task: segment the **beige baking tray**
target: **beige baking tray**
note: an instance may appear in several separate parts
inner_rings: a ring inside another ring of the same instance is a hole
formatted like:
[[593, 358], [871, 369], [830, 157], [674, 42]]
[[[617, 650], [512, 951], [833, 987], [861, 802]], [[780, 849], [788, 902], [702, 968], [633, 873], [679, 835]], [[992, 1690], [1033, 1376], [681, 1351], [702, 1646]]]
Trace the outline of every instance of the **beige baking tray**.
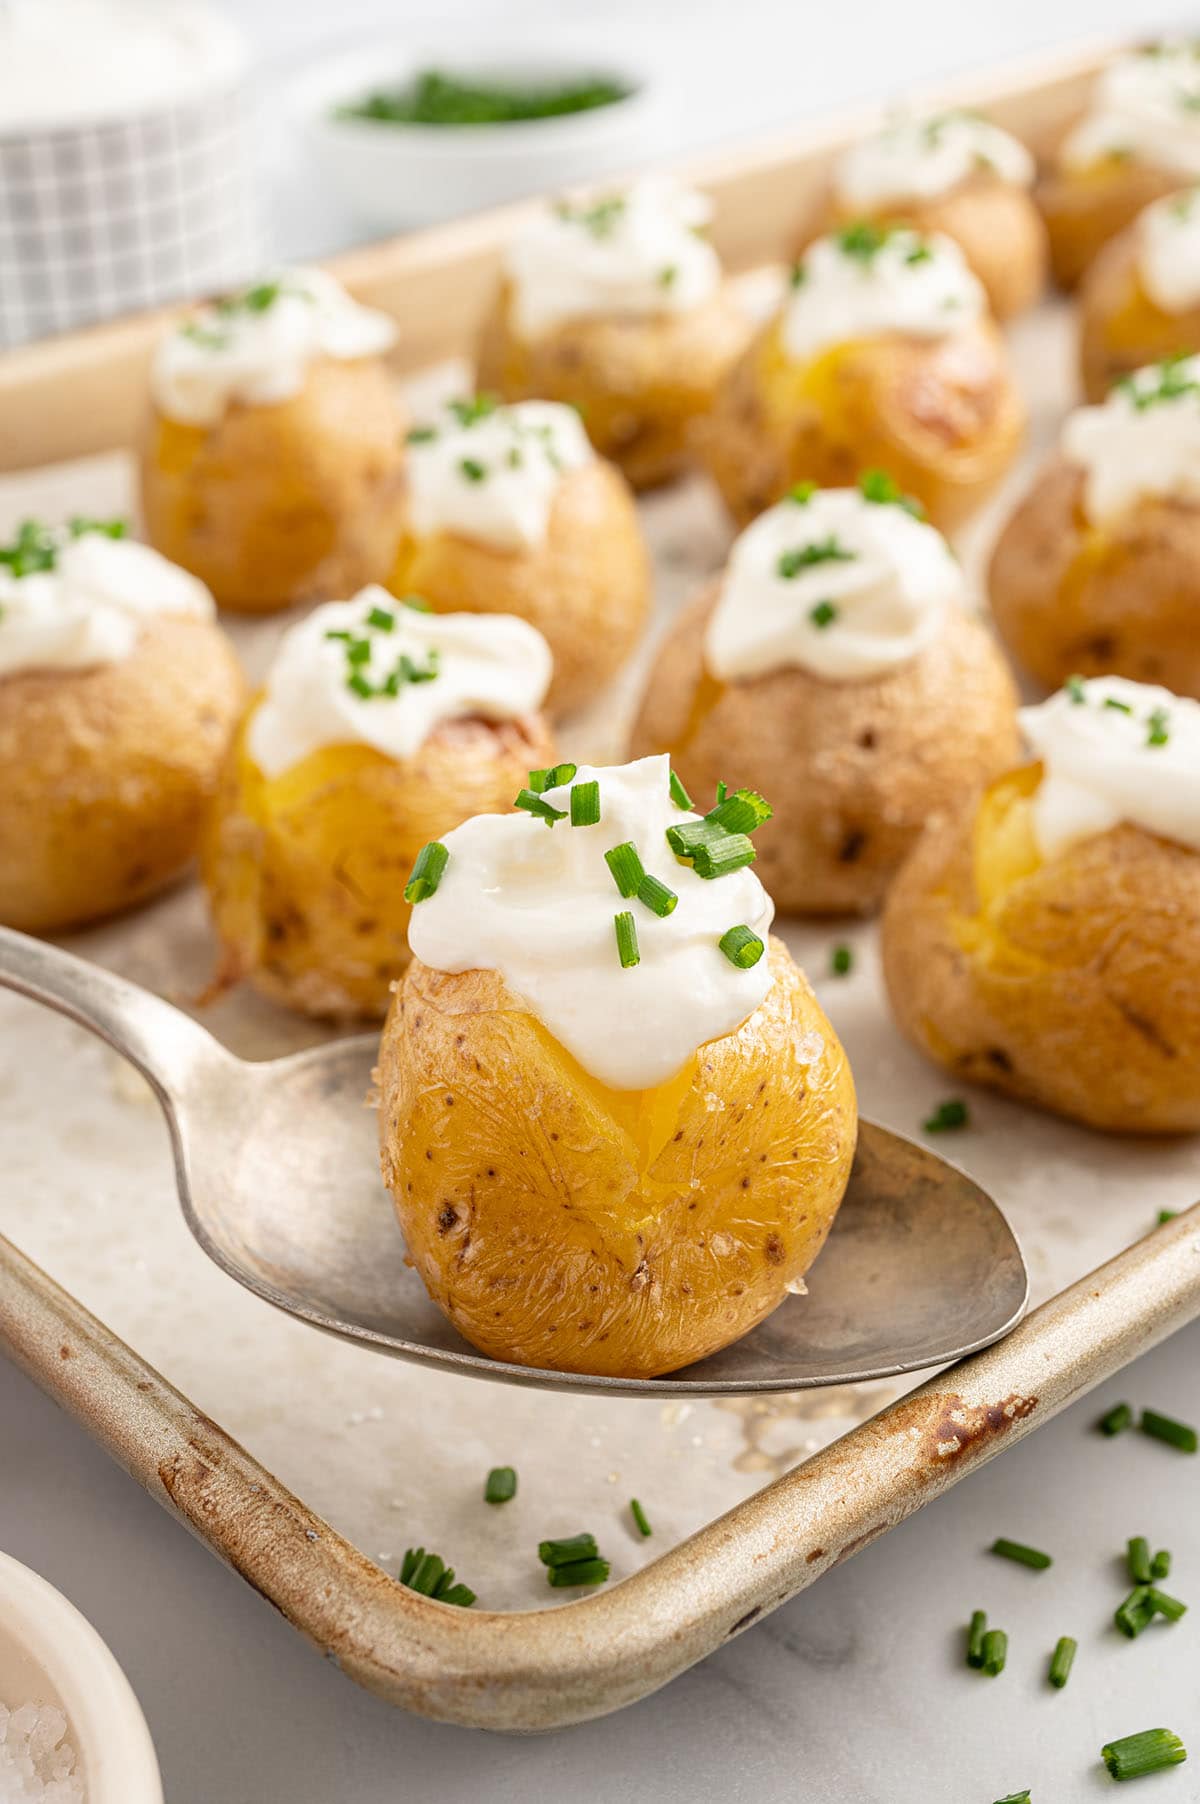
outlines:
[[[0, 1346], [80, 1420], [130, 1472], [353, 1678], [404, 1707], [476, 1727], [540, 1730], [613, 1710], [662, 1684], [1200, 1311], [1200, 1210], [1151, 1232], [1158, 1207], [1183, 1208], [1194, 1197], [1194, 1151], [1183, 1143], [1113, 1142], [985, 1096], [953, 1151], [1001, 1201], [1023, 1241], [1039, 1306], [1010, 1338], [903, 1397], [897, 1382], [778, 1397], [671, 1402], [542, 1394], [427, 1372], [315, 1334], [232, 1285], [194, 1247], [176, 1211], [166, 1133], [142, 1081], [69, 1023], [1, 992]], [[133, 505], [130, 459], [158, 317], [121, 322], [0, 357], [0, 532], [27, 511], [109, 513]], [[403, 327], [397, 377], [425, 391], [462, 381], [447, 361], [465, 353], [494, 278], [496, 254], [522, 208], [353, 253], [335, 266], [356, 293], [395, 312]], [[714, 194], [718, 245], [756, 305], [835, 149], [879, 120], [868, 111], [766, 145], [724, 152], [683, 172]], [[873, 930], [784, 925], [786, 939], [814, 977], [851, 1055], [865, 1112], [914, 1133], [945, 1085], [891, 1029], [878, 981]], [[731, 536], [711, 493], [698, 479], [640, 504], [658, 575], [655, 631], [627, 679], [564, 737], [564, 751], [596, 760], [615, 755], [656, 637], [686, 596], [719, 564]], [[212, 950], [194, 885], [131, 917], [73, 938], [72, 947], [184, 1003], [202, 988]], [[979, 105], [1038, 145], [1062, 131], [1108, 45], [919, 97], [930, 105]], [[1014, 330], [1014, 358], [1033, 409], [1032, 455], [1048, 442], [1074, 393], [1070, 318], [1051, 304]], [[591, 1527], [614, 1564], [606, 1590], [550, 1609], [536, 1539]], [[285, 1053], [319, 1032], [239, 994], [206, 1013], [208, 1024], [245, 1057]], [[443, 1551], [489, 1607], [459, 1612], [405, 1591], [394, 1578], [405, 1546], [419, 1541]], [[521, 1492], [503, 1511], [482, 1506], [483, 1473], [506, 1462], [520, 1467]], [[261, 671], [282, 623], [231, 624], [250, 670]], [[851, 939], [859, 955], [848, 981], [826, 977], [831, 939]], [[961, 542], [971, 569], [1006, 503], [1003, 499]], [[630, 1495], [646, 1503], [656, 1532], [642, 1543], [627, 1519]]]

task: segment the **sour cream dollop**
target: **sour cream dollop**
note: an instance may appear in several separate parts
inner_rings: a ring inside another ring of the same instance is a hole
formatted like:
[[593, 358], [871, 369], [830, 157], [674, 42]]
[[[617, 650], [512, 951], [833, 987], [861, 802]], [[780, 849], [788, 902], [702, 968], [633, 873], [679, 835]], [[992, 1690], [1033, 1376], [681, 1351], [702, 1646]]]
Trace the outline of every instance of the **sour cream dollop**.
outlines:
[[[672, 1077], [702, 1045], [736, 1030], [763, 1001], [772, 983], [767, 952], [749, 969], [736, 968], [718, 948], [729, 927], [745, 924], [765, 942], [774, 906], [750, 867], [708, 881], [677, 860], [665, 837], [667, 828], [700, 818], [677, 808], [669, 795], [669, 757], [656, 755], [613, 768], [580, 767], [572, 782], [598, 781], [602, 820], [590, 828], [559, 821], [552, 827], [526, 813], [475, 816], [443, 837], [449, 860], [435, 894], [414, 907], [408, 938], [415, 957], [436, 970], [453, 973], [482, 968], [498, 972], [572, 1056], [599, 1081], [620, 1091], [649, 1089]], [[663, 881], [679, 898], [674, 911], [662, 918], [633, 899], [623, 901], [603, 854], [626, 841], [634, 843], [645, 871]], [[625, 969], [620, 963], [613, 919], [626, 909], [634, 915], [641, 962]], [[545, 793], [549, 804], [569, 811], [569, 784]]]
[[1200, 43], [1172, 39], [1120, 57], [1109, 64], [1098, 79], [1089, 111], [1064, 142], [1061, 161], [1068, 168], [1085, 168], [1112, 156], [1122, 156], [1183, 176], [1200, 176]]
[[1200, 188], [1191, 188], [1152, 204], [1140, 216], [1137, 223], [1137, 266], [1143, 288], [1151, 301], [1167, 314], [1180, 314], [1200, 305]]
[[1039, 706], [1021, 709], [1019, 718], [1027, 740], [1044, 767], [1044, 776], [1033, 802], [1034, 829], [1040, 851], [1047, 859], [1085, 839], [1127, 822], [1200, 851], [1200, 704], [1158, 687], [1113, 676], [1074, 682]]
[[1114, 517], [1145, 494], [1200, 500], [1200, 356], [1145, 367], [1116, 385], [1101, 405], [1079, 408], [1065, 421], [1059, 442], [1065, 456], [1085, 471], [1084, 506], [1089, 519], [1097, 524]]
[[720, 680], [748, 679], [785, 667], [797, 666], [834, 681], [871, 679], [916, 657], [940, 632], [948, 609], [963, 602], [965, 580], [942, 535], [897, 503], [869, 501], [858, 489], [817, 490], [803, 501], [787, 499], [763, 513], [734, 543], [717, 604], [706, 627], [704, 651], [707, 668]]
[[53, 567], [17, 577], [11, 568], [0, 564], [0, 677], [32, 669], [79, 669], [120, 662], [131, 655], [145, 627], [157, 617], [171, 616], [211, 621], [215, 614], [213, 598], [203, 583], [146, 545], [101, 531], [84, 531], [74, 537], [67, 530], [46, 535], [55, 545]]
[[712, 245], [701, 234], [712, 212], [706, 196], [661, 180], [646, 180], [626, 189], [562, 202], [546, 211], [512, 244], [506, 259], [515, 329], [523, 338], [535, 338], [570, 320], [588, 316], [621, 315], [661, 315], [687, 312], [708, 300], [720, 287], [721, 267]]
[[444, 531], [509, 550], [531, 548], [544, 542], [556, 493], [566, 472], [595, 460], [578, 412], [564, 405], [533, 400], [499, 407], [478, 401], [451, 403], [435, 421], [415, 428], [409, 435], [409, 509], [411, 526], [420, 535]]
[[834, 173], [834, 190], [845, 205], [866, 211], [904, 201], [932, 199], [944, 195], [984, 171], [1013, 186], [1028, 187], [1035, 177], [1035, 162], [1028, 150], [1015, 138], [986, 119], [968, 112], [950, 112], [930, 117], [899, 119], [880, 132], [857, 142], [840, 158]]
[[321, 269], [300, 267], [279, 271], [228, 299], [206, 307], [173, 329], [158, 345], [152, 370], [152, 389], [156, 405], [164, 416], [186, 424], [208, 427], [217, 423], [231, 404], [266, 405], [281, 403], [302, 391], [310, 364], [320, 356], [349, 361], [381, 355], [395, 343], [398, 328], [389, 315], [357, 304], [334, 278]]
[[934, 339], [951, 336], [977, 321], [986, 311], [985, 292], [954, 241], [941, 234], [921, 235], [906, 229], [887, 229], [861, 223], [814, 242], [794, 269], [792, 286], [782, 315], [782, 340], [788, 355], [798, 362], [809, 360], [830, 346], [895, 333]]
[[443, 721], [478, 716], [491, 721], [517, 720], [537, 710], [545, 695], [552, 671], [552, 657], [543, 636], [525, 621], [509, 615], [427, 614], [401, 602], [373, 584], [350, 600], [321, 605], [285, 634], [266, 680], [264, 697], [252, 718], [247, 743], [253, 761], [268, 779], [279, 775], [324, 746], [362, 743], [398, 761], [411, 757]]

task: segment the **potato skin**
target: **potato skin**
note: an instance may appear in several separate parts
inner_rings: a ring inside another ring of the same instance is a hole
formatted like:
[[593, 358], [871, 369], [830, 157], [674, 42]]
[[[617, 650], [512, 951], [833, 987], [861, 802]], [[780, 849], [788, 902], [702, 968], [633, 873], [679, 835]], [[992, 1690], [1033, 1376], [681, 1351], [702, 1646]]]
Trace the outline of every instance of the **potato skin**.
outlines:
[[1084, 473], [1057, 453], [1047, 463], [1006, 525], [993, 551], [988, 578], [991, 606], [999, 633], [1016, 660], [1048, 688], [1059, 688], [1071, 674], [1125, 676], [1141, 682], [1164, 684], [1179, 694], [1200, 697], [1200, 506], [1183, 499], [1146, 496], [1105, 526], [1091, 526], [1083, 512]]
[[836, 345], [805, 364], [787, 357], [778, 319], [763, 329], [725, 381], [710, 419], [696, 429], [699, 449], [738, 526], [744, 526], [801, 479], [832, 487], [851, 485], [865, 468], [880, 467], [923, 504], [933, 524], [947, 531], [978, 507], [1003, 475], [1021, 446], [1026, 414], [1012, 380], [1002, 339], [990, 320], [940, 342], [893, 335]]
[[1058, 168], [1047, 173], [1035, 188], [1035, 198], [1048, 228], [1052, 277], [1062, 289], [1075, 289], [1105, 245], [1128, 227], [1146, 206], [1186, 185], [1186, 178], [1135, 160], [1109, 157], [1081, 169]]
[[0, 678], [0, 922], [29, 932], [48, 933], [72, 929], [140, 903], [179, 876], [193, 856], [242, 701], [243, 677], [231, 644], [212, 622], [160, 616], [147, 625], [128, 659], [80, 670], [31, 670]]
[[521, 339], [513, 322], [510, 290], [505, 284], [484, 324], [478, 351], [477, 387], [511, 400], [544, 398], [578, 406], [593, 446], [604, 457], [617, 464], [636, 490], [659, 485], [680, 475], [690, 460], [691, 422], [710, 411], [719, 384], [747, 342], [751, 329], [747, 317], [724, 289], [702, 306], [678, 314], [591, 316], [568, 320], [532, 341]]
[[1166, 313], [1151, 300], [1142, 283], [1138, 267], [1138, 235], [1132, 227], [1105, 245], [1084, 277], [1079, 297], [1081, 378], [1088, 401], [1101, 402], [1115, 382], [1146, 365], [1181, 353], [1200, 351], [1200, 307], [1177, 314]]
[[567, 472], [557, 488], [544, 543], [528, 550], [509, 552], [445, 531], [419, 537], [407, 526], [400, 540], [388, 584], [394, 595], [418, 594], [439, 612], [514, 613], [537, 627], [550, 645], [555, 668], [545, 707], [554, 716], [568, 715], [586, 704], [612, 678], [637, 645], [647, 624], [652, 575], [632, 495], [619, 470], [599, 460]]
[[928, 831], [891, 890], [881, 930], [884, 974], [895, 1019], [907, 1038], [956, 1077], [984, 1084], [1095, 1128], [1126, 1133], [1182, 1133], [1200, 1129], [1200, 854], [1126, 824], [1043, 862], [1038, 855], [1029, 819], [1031, 798], [1042, 777], [1036, 763], [1009, 774]]
[[866, 210], [848, 205], [831, 185], [798, 245], [800, 253], [816, 238], [865, 218], [881, 226], [906, 226], [922, 234], [941, 233], [955, 241], [986, 290], [992, 315], [1004, 321], [1031, 307], [1040, 296], [1047, 280], [1048, 240], [1044, 222], [1029, 192], [983, 170], [944, 194], [926, 199], [913, 199]]
[[386, 577], [400, 529], [403, 494], [402, 424], [385, 370], [377, 360], [314, 360], [301, 393], [270, 407], [233, 404], [212, 428], [188, 425], [152, 412], [141, 448], [141, 500], [147, 535], [156, 549], [204, 580], [222, 607], [249, 613], [271, 612], [294, 604], [343, 597]]
[[783, 914], [868, 914], [876, 910], [930, 814], [951, 805], [965, 785], [980, 785], [1012, 764], [1019, 750], [1015, 711], [1018, 699], [1008, 668], [985, 627], [961, 610], [951, 610], [944, 632], [913, 661], [877, 678], [851, 683], [829, 681], [800, 668], [781, 669], [753, 679], [723, 685], [706, 672], [703, 660], [703, 632], [720, 593], [716, 584], [682, 613], [663, 643], [633, 728], [630, 758], [667, 749], [685, 786], [703, 810], [719, 779], [757, 789], [774, 805], [774, 816], [755, 835], [758, 874]]
[[[434, 1301], [469, 1342], [494, 1358], [556, 1370], [646, 1378], [690, 1364], [739, 1338], [774, 1309], [819, 1253], [845, 1188], [856, 1141], [855, 1093], [846, 1057], [804, 978], [780, 942], [771, 941], [773, 984], [764, 1003], [737, 1031], [703, 1046], [678, 1076], [648, 1093], [615, 1093], [587, 1075], [493, 971], [446, 975], [412, 961], [383, 1032], [379, 1067], [381, 1159], [412, 1259]], [[806, 1064], [805, 1036], [819, 1036], [823, 1048]]]
[[554, 744], [540, 715], [501, 724], [474, 719], [444, 721], [408, 761], [396, 761], [362, 743], [323, 747], [274, 779], [266, 779], [248, 754], [246, 739], [255, 699], [232, 746], [201, 850], [201, 870], [221, 951], [214, 992], [245, 979], [273, 1001], [316, 1017], [338, 1020], [384, 1017], [392, 984], [408, 961], [407, 926], [411, 909], [402, 892], [420, 848], [477, 812], [508, 812], [530, 769], [553, 762]]

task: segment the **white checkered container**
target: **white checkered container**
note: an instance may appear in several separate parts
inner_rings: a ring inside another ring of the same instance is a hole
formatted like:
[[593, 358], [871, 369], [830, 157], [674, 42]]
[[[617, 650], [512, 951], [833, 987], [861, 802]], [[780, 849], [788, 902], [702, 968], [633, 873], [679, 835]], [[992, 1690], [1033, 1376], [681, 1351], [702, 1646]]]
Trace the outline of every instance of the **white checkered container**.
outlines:
[[[0, 113], [0, 346], [11, 347], [37, 337], [234, 285], [253, 273], [258, 255], [251, 197], [251, 154], [245, 57], [231, 52], [227, 39], [216, 67], [197, 83], [194, 67], [175, 93], [130, 113], [77, 123], [35, 120], [6, 127]], [[100, 85], [106, 77], [103, 65], [95, 71]]]

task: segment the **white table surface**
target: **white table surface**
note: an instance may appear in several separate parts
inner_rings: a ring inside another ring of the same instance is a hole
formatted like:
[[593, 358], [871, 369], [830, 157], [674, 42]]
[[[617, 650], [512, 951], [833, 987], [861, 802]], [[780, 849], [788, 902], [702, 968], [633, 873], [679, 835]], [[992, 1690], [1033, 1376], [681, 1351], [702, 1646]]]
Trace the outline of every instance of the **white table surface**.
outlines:
[[[1160, 1804], [1200, 1800], [1200, 1700], [1194, 1683], [1200, 1610], [1129, 1645], [1109, 1625], [1123, 1586], [1117, 1557], [1132, 1533], [1175, 1551], [1171, 1590], [1200, 1604], [1200, 1464], [1131, 1433], [1110, 1444], [1088, 1429], [1106, 1401], [1121, 1395], [1196, 1420], [1200, 1324], [1172, 1341], [659, 1695], [611, 1720], [537, 1740], [489, 1738], [408, 1718], [360, 1693], [321, 1660], [240, 1580], [220, 1567], [17, 1372], [0, 1364], [0, 1545], [60, 1586], [108, 1639], [140, 1695], [162, 1763], [169, 1804], [388, 1804], [394, 1799], [578, 1801], [583, 1804], [638, 1798], [845, 1804], [985, 1804], [1032, 1784], [1035, 1804], [1080, 1804], [1110, 1789], [1097, 1756], [1103, 1740], [1149, 1726], [1171, 1726], [1196, 1745], [1192, 1764], [1152, 1782]], [[802, 0], [620, 0], [553, 8], [537, 0], [443, 0], [437, 30], [532, 28], [549, 17], [675, 44], [691, 98], [677, 131], [688, 146], [1086, 33], [1151, 28], [1132, 0], [1014, 0], [993, 12], [945, 0], [821, 10]], [[418, 10], [374, 0], [297, 7], [292, 0], [231, 0], [277, 79], [312, 50], [370, 28], [418, 28]], [[349, 240], [355, 231], [287, 148], [273, 159], [276, 245], [306, 255]], [[994, 1682], [963, 1669], [960, 1625], [977, 1605], [1010, 1632], [1010, 1668]], [[1057, 1554], [1056, 1567], [1040, 1576], [990, 1558], [982, 1551], [997, 1533], [1026, 1539]], [[1043, 1684], [1045, 1658], [1060, 1633], [1076, 1634], [1081, 1647], [1068, 1691], [1054, 1694]], [[762, 58], [758, 48], [786, 20], [789, 54]]]

